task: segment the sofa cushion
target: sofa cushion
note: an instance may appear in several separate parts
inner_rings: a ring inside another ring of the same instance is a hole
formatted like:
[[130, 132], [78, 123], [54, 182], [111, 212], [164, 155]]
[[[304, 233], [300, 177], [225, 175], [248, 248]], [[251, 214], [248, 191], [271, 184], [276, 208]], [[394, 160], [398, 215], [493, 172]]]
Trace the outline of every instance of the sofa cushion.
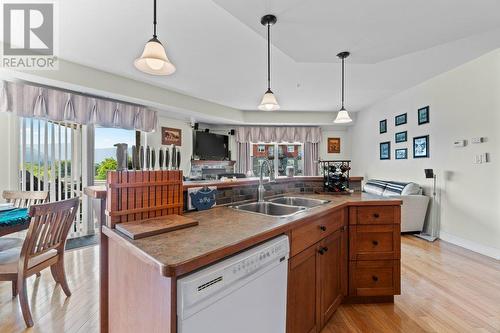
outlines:
[[387, 186], [387, 182], [373, 179], [368, 181], [367, 181], [363, 188], [364, 192], [377, 195], [382, 195], [385, 190]]
[[385, 196], [411, 195], [421, 194], [421, 189], [419, 185], [415, 183], [411, 182], [403, 182], [387, 181], [372, 179], [367, 182], [364, 187], [364, 191], [368, 193]]

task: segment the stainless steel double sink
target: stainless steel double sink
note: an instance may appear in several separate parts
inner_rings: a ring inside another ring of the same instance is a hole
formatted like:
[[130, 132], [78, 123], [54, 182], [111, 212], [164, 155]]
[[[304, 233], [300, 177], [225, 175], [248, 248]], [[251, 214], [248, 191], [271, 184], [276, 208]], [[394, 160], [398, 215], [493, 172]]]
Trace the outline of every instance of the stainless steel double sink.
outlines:
[[281, 217], [288, 217], [311, 208], [313, 208], [327, 203], [331, 201], [310, 198], [285, 196], [286, 197], [280, 197], [261, 202], [254, 202], [229, 206], [232, 208], [238, 210], [270, 216]]

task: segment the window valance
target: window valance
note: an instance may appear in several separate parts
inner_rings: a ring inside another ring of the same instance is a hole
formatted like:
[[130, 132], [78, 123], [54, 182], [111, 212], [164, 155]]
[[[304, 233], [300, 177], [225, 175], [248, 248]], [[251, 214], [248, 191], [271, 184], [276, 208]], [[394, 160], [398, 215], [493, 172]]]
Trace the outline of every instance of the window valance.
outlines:
[[255, 142], [302, 142], [317, 143], [321, 141], [322, 133], [320, 127], [277, 127], [256, 126], [252, 127], [238, 127], [236, 130], [236, 141], [242, 143]]
[[111, 127], [149, 132], [155, 131], [157, 124], [157, 112], [147, 109], [146, 107], [118, 102], [44, 87], [33, 86], [26, 84], [0, 81], [0, 111], [11, 112], [21, 117], [43, 118], [55, 121], [66, 121], [84, 125], [92, 124], [104, 127]]

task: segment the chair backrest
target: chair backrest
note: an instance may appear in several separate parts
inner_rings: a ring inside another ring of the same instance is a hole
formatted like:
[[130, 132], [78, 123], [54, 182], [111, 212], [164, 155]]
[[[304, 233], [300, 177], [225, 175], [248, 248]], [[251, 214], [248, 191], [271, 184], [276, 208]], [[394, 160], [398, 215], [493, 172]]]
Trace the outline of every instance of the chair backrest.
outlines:
[[59, 253], [63, 252], [67, 236], [73, 222], [78, 209], [79, 201], [79, 197], [57, 202], [29, 206], [29, 215], [31, 219], [28, 231], [21, 252], [21, 256], [22, 266], [26, 269], [29, 259], [33, 258], [53, 249]]
[[15, 207], [20, 208], [27, 208], [33, 205], [45, 203], [48, 198], [48, 191], [3, 191], [2, 195], [5, 200], [9, 203], [13, 203]]

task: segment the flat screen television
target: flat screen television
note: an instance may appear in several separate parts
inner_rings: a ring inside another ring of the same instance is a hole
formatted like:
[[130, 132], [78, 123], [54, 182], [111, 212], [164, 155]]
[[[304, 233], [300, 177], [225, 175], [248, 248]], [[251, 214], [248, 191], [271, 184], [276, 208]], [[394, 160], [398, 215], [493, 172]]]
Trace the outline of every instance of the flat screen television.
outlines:
[[207, 132], [203, 132], [195, 132], [194, 149], [194, 155], [203, 160], [223, 160], [229, 158], [228, 142], [229, 140], [227, 135], [221, 135]]

